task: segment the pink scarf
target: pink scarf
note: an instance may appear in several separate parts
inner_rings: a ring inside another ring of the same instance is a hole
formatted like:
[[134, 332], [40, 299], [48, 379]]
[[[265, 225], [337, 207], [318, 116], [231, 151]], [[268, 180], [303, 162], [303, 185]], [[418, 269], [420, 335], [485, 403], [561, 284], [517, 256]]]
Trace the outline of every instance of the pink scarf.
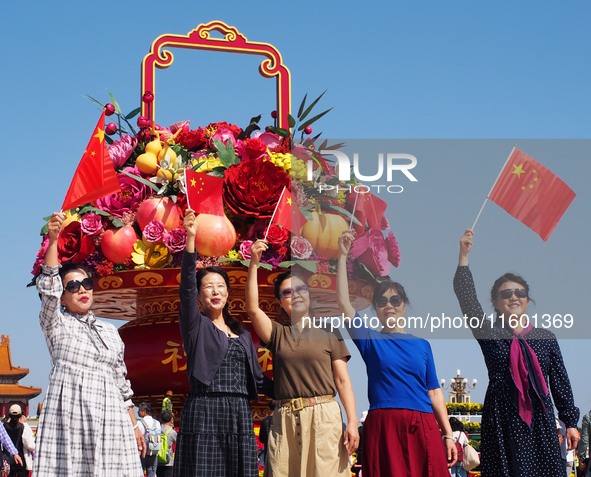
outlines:
[[531, 428], [533, 417], [533, 406], [530, 394], [530, 384], [533, 389], [542, 406], [545, 413], [546, 409], [544, 401], [548, 394], [548, 388], [538, 360], [534, 351], [527, 342], [523, 336], [534, 328], [531, 324], [519, 334], [514, 334], [510, 347], [510, 371], [517, 390], [517, 409], [522, 420]]

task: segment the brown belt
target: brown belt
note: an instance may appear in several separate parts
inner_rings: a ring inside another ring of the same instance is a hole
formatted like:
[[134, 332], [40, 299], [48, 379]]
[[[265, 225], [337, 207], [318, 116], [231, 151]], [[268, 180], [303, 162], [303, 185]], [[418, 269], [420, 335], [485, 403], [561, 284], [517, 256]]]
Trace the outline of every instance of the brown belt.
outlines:
[[324, 396], [308, 397], [300, 397], [292, 399], [280, 400], [278, 404], [281, 407], [287, 407], [291, 408], [291, 411], [296, 412], [301, 410], [307, 407], [313, 406], [317, 404], [326, 403], [334, 401], [334, 397], [331, 395], [322, 395]]

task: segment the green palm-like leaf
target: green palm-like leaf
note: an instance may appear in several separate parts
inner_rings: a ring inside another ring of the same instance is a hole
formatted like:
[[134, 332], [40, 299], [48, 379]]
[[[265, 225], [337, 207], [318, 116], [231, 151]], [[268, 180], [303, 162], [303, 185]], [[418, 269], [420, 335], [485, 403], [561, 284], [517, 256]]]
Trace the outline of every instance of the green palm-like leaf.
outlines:
[[321, 95], [314, 100], [302, 114], [298, 113], [298, 120], [303, 121], [308, 115], [326, 92], [328, 90], [325, 90]]
[[312, 124], [319, 119], [332, 110], [334, 108], [329, 108], [331, 109], [326, 110], [310, 119], [306, 121], [298, 127], [298, 131], [302, 131], [303, 130], [308, 126]]
[[124, 170], [120, 172], [134, 179], [143, 184], [148, 186], [153, 190], [158, 193], [160, 190], [160, 186], [134, 174], [132, 174]]
[[139, 107], [129, 112], [126, 116], [125, 114], [124, 119], [128, 120], [133, 118], [141, 112], [141, 107]]
[[305, 107], [305, 103], [307, 98], [307, 93], [306, 93], [299, 107], [297, 115], [299, 119], [300, 118], [303, 112]]

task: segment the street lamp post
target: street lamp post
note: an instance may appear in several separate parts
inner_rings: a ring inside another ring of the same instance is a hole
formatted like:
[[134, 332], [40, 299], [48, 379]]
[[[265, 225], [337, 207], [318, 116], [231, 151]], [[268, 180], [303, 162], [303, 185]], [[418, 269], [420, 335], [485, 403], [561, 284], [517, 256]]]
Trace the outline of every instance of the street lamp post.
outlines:
[[450, 402], [462, 403], [466, 403], [470, 402], [470, 393], [469, 388], [474, 389], [477, 383], [477, 379], [473, 379], [471, 384], [468, 384], [468, 380], [461, 375], [460, 369], [458, 368], [456, 376], [451, 378], [449, 383], [447, 386], [445, 378], [440, 380], [442, 389], [447, 389], [452, 388], [449, 392]]

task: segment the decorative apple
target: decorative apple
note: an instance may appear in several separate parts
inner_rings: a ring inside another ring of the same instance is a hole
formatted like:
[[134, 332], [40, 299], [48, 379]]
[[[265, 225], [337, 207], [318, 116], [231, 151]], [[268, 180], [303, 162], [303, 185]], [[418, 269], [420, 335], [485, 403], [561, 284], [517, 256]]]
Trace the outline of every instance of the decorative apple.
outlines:
[[108, 135], [112, 135], [116, 133], [118, 129], [118, 128], [117, 124], [111, 122], [107, 124], [105, 128], [105, 133]]
[[195, 240], [195, 248], [201, 255], [213, 257], [218, 257], [226, 255], [235, 245], [237, 238], [235, 228], [226, 216], [220, 216], [202, 213], [196, 217], [197, 233]]
[[143, 230], [147, 224], [154, 220], [161, 220], [168, 231], [179, 227], [181, 222], [179, 209], [173, 200], [167, 197], [150, 197], [142, 202], [137, 211], [136, 218], [141, 230]]
[[104, 107], [106, 116], [110, 116], [115, 113], [115, 106], [111, 103], [107, 103]]
[[117, 229], [108, 229], [102, 234], [101, 247], [103, 253], [107, 259], [116, 264], [122, 264], [130, 258], [134, 245], [138, 239], [137, 235], [134, 229], [131, 225], [126, 225]]

